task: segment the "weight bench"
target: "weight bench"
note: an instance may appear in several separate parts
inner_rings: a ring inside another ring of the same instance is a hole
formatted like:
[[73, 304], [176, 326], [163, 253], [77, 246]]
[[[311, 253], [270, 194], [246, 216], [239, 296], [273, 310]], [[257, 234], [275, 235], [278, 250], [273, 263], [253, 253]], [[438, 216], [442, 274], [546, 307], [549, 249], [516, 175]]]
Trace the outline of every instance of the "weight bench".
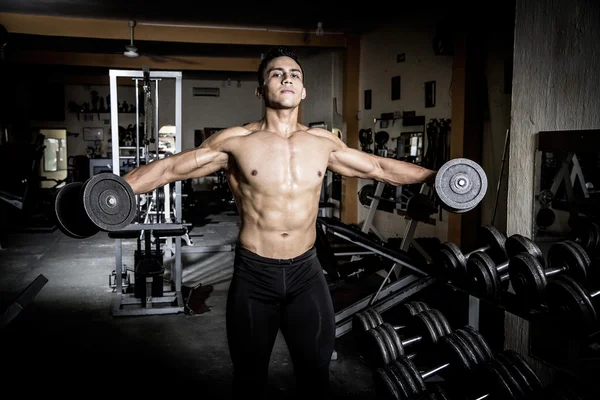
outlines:
[[[381, 313], [387, 310], [423, 289], [435, 283], [436, 279], [425, 272], [422, 267], [411, 258], [405, 250], [396, 250], [385, 247], [373, 241], [363, 232], [358, 232], [354, 229], [332, 218], [317, 217], [317, 227], [330, 232], [337, 236], [393, 261], [394, 263], [387, 273], [376, 293], [368, 296], [341, 310], [335, 314], [336, 332], [336, 338], [341, 337], [352, 329], [352, 316], [366, 308], [371, 308]], [[407, 267], [413, 272], [401, 277], [397, 280], [386, 285], [397, 264]], [[411, 219], [406, 230], [414, 232], [414, 227], [418, 222]], [[403, 244], [410, 241], [413, 237], [403, 237]]]
[[[116, 265], [113, 273], [115, 277], [115, 289], [117, 296], [112, 303], [111, 316], [123, 316], [169, 314], [184, 312], [184, 302], [181, 287], [181, 266], [176, 260], [172, 271], [173, 283], [169, 289], [165, 291], [163, 279], [164, 270], [162, 252], [160, 246], [160, 238], [169, 237], [176, 237], [181, 241], [181, 236], [187, 233], [187, 228], [180, 224], [131, 224], [122, 230], [109, 232], [109, 237], [116, 240]], [[135, 264], [134, 268], [135, 280], [133, 293], [125, 293], [123, 286], [122, 239], [137, 239], [137, 249], [134, 256]], [[155, 247], [153, 251], [151, 241], [151, 237], [155, 237]], [[141, 236], [143, 236], [145, 248], [142, 253]]]

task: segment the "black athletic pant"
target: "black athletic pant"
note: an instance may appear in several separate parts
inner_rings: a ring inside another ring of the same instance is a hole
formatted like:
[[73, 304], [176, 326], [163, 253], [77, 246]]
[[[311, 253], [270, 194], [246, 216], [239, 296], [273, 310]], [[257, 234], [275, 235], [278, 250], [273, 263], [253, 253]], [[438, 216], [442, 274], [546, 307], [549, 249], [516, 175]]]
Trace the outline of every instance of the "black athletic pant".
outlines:
[[262, 257], [237, 245], [235, 257], [234, 271], [228, 294], [226, 314], [227, 337], [234, 371], [233, 382], [233, 399], [266, 398], [269, 362], [273, 346], [280, 328], [286, 342], [294, 368], [298, 394], [308, 400], [329, 398], [329, 368], [335, 340], [335, 325], [333, 304], [328, 286], [314, 247], [303, 254], [293, 259], [272, 259]]

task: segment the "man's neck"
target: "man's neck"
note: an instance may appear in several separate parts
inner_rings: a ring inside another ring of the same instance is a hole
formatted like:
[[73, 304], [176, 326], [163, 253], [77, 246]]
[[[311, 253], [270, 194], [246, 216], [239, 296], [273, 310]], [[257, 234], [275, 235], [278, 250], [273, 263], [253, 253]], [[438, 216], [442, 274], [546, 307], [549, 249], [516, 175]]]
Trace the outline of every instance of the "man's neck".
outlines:
[[288, 137], [293, 133], [299, 130], [299, 126], [297, 118], [298, 116], [298, 108], [290, 109], [280, 109], [282, 110], [266, 108], [262, 123], [263, 130], [277, 134], [283, 137]]

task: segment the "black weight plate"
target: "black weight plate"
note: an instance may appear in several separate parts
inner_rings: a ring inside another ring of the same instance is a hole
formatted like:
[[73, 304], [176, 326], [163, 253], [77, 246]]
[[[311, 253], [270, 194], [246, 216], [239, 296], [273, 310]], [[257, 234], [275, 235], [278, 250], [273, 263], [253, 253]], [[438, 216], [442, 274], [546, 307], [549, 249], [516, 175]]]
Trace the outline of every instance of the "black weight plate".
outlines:
[[362, 334], [372, 328], [369, 321], [366, 317], [364, 312], [358, 312], [353, 315], [352, 321], [352, 327], [358, 335], [358, 340], [362, 339]]
[[593, 329], [597, 327], [598, 319], [596, 311], [591, 298], [580, 285], [570, 276], [563, 275], [555, 278], [550, 281], [546, 289], [549, 309], [552, 313], [558, 314], [568, 320], [568, 322], [574, 322], [580, 327], [587, 329]]
[[[395, 344], [393, 340], [389, 335], [387, 330], [381, 326], [379, 326], [372, 329], [376, 329], [382, 338], [387, 350], [387, 353], [389, 358], [388, 362], [395, 360], [398, 356], [397, 349]], [[385, 359], [380, 360], [385, 363]]]
[[[430, 309], [422, 312], [418, 315], [425, 323], [428, 328], [425, 330], [421, 329], [419, 334], [417, 331], [416, 333], [422, 336], [422, 341], [428, 344], [435, 343], [442, 333], [441, 327], [436, 321], [437, 318], [434, 314], [434, 310]], [[425, 326], [422, 323], [420, 326], [421, 327]]]
[[469, 371], [473, 371], [479, 364], [478, 358], [475, 352], [471, 347], [469, 342], [467, 341], [458, 333], [461, 329], [459, 329], [451, 334], [452, 338], [461, 349], [463, 353], [469, 361], [470, 365]]
[[481, 166], [471, 160], [464, 158], [455, 158], [443, 164], [436, 174], [434, 187], [436, 196], [439, 200], [443, 208], [452, 213], [462, 213], [470, 211], [478, 205], [484, 197], [486, 193], [488, 184], [486, 175]]
[[537, 307], [543, 303], [544, 299], [547, 282], [543, 267], [535, 257], [528, 253], [521, 253], [511, 258], [508, 270], [511, 284], [515, 293], [519, 298], [523, 304], [529, 307]]
[[430, 309], [429, 305], [427, 303], [420, 301], [416, 301], [414, 302], [413, 302], [416, 308], [416, 313], [421, 312]]
[[517, 380], [513, 374], [505, 361], [502, 353], [498, 353], [490, 362], [494, 364], [494, 366], [501, 376], [503, 377], [504, 381], [508, 386], [513, 394], [515, 400], [526, 400], [526, 394], [520, 386]]
[[403, 399], [398, 388], [394, 378], [390, 374], [387, 369], [381, 368], [375, 368], [373, 374], [373, 378], [377, 394], [377, 398], [386, 399], [395, 399], [393, 400]]
[[71, 182], [60, 188], [55, 198], [55, 216], [60, 230], [67, 236], [77, 239], [86, 238], [95, 235], [100, 229], [90, 221], [83, 206], [83, 183], [79, 182]]
[[367, 207], [369, 207], [372, 201], [371, 197], [374, 197], [376, 189], [376, 186], [373, 184], [367, 184], [362, 187], [359, 191], [359, 202], [363, 205]]
[[427, 391], [427, 386], [422, 378], [420, 373], [416, 367], [413, 362], [405, 358], [401, 358], [397, 360], [396, 364], [403, 367], [403, 369], [407, 372], [406, 376], [410, 379], [412, 386], [415, 395], [421, 394]]
[[95, 175], [84, 183], [83, 197], [85, 210], [92, 222], [97, 225], [100, 229], [107, 231], [113, 231], [120, 230], [131, 224], [135, 217], [136, 209], [136, 200], [135, 195], [130, 185], [121, 177], [109, 172]]
[[366, 332], [365, 339], [363, 343], [362, 350], [363, 356], [370, 366], [379, 366], [388, 364], [390, 361], [390, 357], [389, 350], [385, 341], [381, 334], [375, 327]]
[[394, 358], [397, 358], [398, 356], [405, 355], [405, 350], [400, 337], [392, 325], [386, 322], [385, 322], [380, 325], [381, 329], [385, 330], [392, 341], [396, 355]]
[[436, 344], [440, 337], [445, 336], [446, 333], [443, 326], [442, 321], [439, 320], [439, 316], [436, 309], [431, 309], [426, 312], [425, 317], [427, 317], [431, 323], [436, 333], [435, 336], [428, 337], [426, 341], [429, 344]]
[[441, 273], [446, 279], [454, 281], [459, 281], [463, 280], [466, 274], [466, 261], [467, 261], [459, 247], [449, 241], [441, 244], [436, 256], [435, 262], [437, 267], [441, 269]]
[[480, 365], [487, 361], [487, 356], [484, 352], [478, 345], [477, 341], [468, 333], [464, 329], [460, 328], [453, 332], [454, 334], [462, 339], [468, 346], [470, 350], [474, 356], [474, 365]]
[[489, 248], [486, 252], [494, 261], [495, 263], [499, 264], [504, 261], [508, 259], [508, 257], [505, 248], [506, 236], [498, 230], [498, 229], [491, 225], [485, 225], [481, 227], [479, 233], [480, 237], [480, 241], [483, 246], [489, 246]]
[[493, 394], [494, 398], [505, 399], [517, 399], [516, 395], [511, 387], [507, 382], [503, 375], [498, 369], [496, 365], [497, 363], [492, 358], [486, 366], [486, 385], [488, 388], [488, 392]]
[[409, 399], [412, 395], [413, 391], [411, 382], [410, 381], [410, 377], [407, 376], [408, 372], [405, 368], [399, 364], [399, 359], [393, 361], [386, 367], [395, 380], [397, 386], [400, 392], [404, 397], [401, 398], [405, 399]]
[[401, 373], [399, 369], [393, 365], [396, 362], [394, 361], [390, 364], [385, 366], [384, 368], [390, 378], [394, 384], [399, 397], [399, 399], [406, 399], [407, 393], [405, 387], [404, 378]]
[[533, 391], [526, 378], [523, 374], [519, 367], [515, 364], [514, 359], [508, 359], [506, 350], [500, 354], [496, 356], [501, 358], [502, 362], [508, 371], [512, 380], [514, 381], [514, 383], [519, 389], [514, 391], [517, 393], [522, 393], [525, 399], [530, 399], [533, 395]]
[[520, 234], [514, 234], [507, 238], [505, 244], [506, 252], [509, 258], [511, 258], [522, 252], [530, 254], [535, 257], [539, 260], [541, 265], [544, 266], [545, 262], [540, 248], [530, 239]]
[[496, 299], [499, 293], [500, 279], [497, 272], [496, 265], [489, 255], [482, 252], [472, 253], [467, 262], [467, 275], [469, 278], [468, 288], [476, 297], [488, 299]]
[[383, 320], [380, 314], [374, 309], [368, 309], [367, 312], [370, 313], [374, 322], [375, 326], [378, 326], [382, 324], [383, 322]]
[[452, 333], [441, 338], [438, 342], [438, 346], [435, 346], [440, 350], [436, 356], [440, 362], [450, 365], [440, 372], [440, 376], [444, 376], [444, 380], [457, 381], [460, 376], [467, 373], [472, 369], [472, 364], [469, 357], [458, 343]]
[[368, 323], [369, 327], [369, 329], [371, 329], [377, 326], [377, 324], [373, 317], [371, 313], [369, 313], [367, 309], [366, 311], [365, 309], [364, 316]]
[[587, 271], [584, 264], [585, 260], [579, 255], [578, 251], [567, 243], [563, 242], [556, 242], [551, 245], [548, 251], [547, 259], [548, 269], [556, 269], [565, 268], [567, 274], [579, 282], [587, 282]]
[[518, 369], [524, 382], [526, 386], [530, 396], [538, 395], [543, 389], [543, 384], [538, 376], [530, 365], [520, 354], [513, 350], [508, 349], [504, 351], [506, 358], [514, 367]]
[[451, 333], [452, 329], [449, 322], [445, 316], [441, 311], [437, 309], [432, 309], [432, 313], [436, 318], [438, 324], [441, 330], [441, 333], [439, 337], [441, 337]]
[[584, 268], [588, 277], [592, 263], [591, 259], [585, 249], [575, 242], [571, 240], [565, 240], [562, 242], [572, 247], [573, 249], [579, 257], [578, 261]]
[[476, 341], [477, 345], [480, 350], [484, 355], [487, 361], [493, 357], [493, 353], [487, 342], [481, 333], [470, 325], [466, 325], [461, 329], [466, 332]]
[[407, 399], [411, 399], [423, 392], [418, 390], [418, 381], [420, 380], [420, 376], [417, 370], [417, 376], [413, 376], [413, 371], [407, 365], [412, 363], [406, 358], [401, 358], [394, 361], [392, 366], [389, 368], [396, 368], [403, 378], [401, 382], [401, 386], [407, 394]]
[[430, 308], [425, 302], [419, 301], [410, 301], [412, 302], [404, 303], [401, 305], [397, 315], [403, 323], [410, 321], [412, 316], [426, 310]]
[[412, 320], [409, 325], [410, 330], [408, 334], [412, 337], [421, 337], [421, 342], [431, 343], [433, 337], [437, 337], [439, 334], [436, 328], [427, 314], [432, 310], [427, 310], [413, 316]]

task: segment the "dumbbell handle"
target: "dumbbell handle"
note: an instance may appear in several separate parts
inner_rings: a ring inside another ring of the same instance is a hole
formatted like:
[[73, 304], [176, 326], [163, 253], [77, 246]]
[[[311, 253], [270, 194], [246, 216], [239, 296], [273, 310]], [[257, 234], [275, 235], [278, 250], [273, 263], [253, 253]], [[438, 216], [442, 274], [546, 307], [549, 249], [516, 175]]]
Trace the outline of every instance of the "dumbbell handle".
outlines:
[[440, 371], [450, 366], [450, 363], [446, 363], [427, 371], [420, 374], [423, 380], [427, 379], [428, 378], [433, 375], [437, 374]]
[[560, 268], [546, 269], [544, 271], [544, 275], [547, 277], [549, 277], [563, 272], [567, 270], [566, 269], [565, 267], [558, 267]]
[[401, 341], [402, 346], [410, 345], [410, 344], [421, 341], [424, 338], [421, 336], [417, 336], [412, 338], [404, 340]]

